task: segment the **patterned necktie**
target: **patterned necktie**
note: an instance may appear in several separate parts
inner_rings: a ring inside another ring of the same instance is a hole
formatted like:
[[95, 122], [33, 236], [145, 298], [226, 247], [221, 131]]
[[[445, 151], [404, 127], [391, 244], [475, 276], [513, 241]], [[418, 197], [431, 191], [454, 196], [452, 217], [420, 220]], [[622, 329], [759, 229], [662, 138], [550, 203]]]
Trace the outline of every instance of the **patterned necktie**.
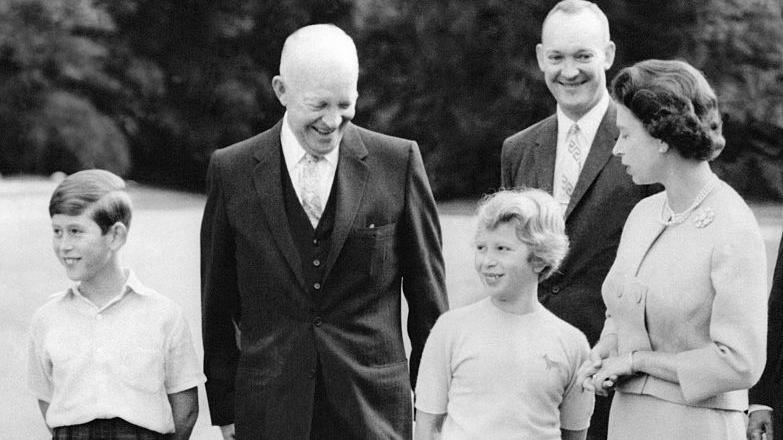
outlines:
[[580, 128], [575, 122], [568, 130], [566, 138], [566, 153], [561, 163], [561, 172], [559, 184], [560, 191], [555, 198], [560, 203], [564, 214], [568, 206], [584, 162], [583, 151], [580, 139]]
[[313, 227], [316, 228], [323, 213], [323, 205], [319, 193], [320, 182], [318, 170], [318, 163], [321, 159], [320, 157], [307, 153], [303, 159], [302, 168], [300, 176], [300, 188], [301, 204]]

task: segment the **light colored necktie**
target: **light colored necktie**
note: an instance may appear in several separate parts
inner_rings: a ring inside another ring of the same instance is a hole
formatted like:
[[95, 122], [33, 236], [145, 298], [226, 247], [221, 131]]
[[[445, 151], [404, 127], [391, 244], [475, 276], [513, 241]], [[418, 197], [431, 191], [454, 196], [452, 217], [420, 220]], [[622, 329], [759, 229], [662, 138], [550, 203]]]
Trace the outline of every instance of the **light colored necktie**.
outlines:
[[575, 122], [568, 130], [566, 138], [566, 151], [561, 162], [561, 172], [559, 184], [560, 191], [556, 198], [561, 205], [564, 214], [569, 203], [580, 174], [584, 161], [584, 155], [579, 134], [580, 134], [580, 128]]
[[320, 157], [307, 153], [303, 159], [302, 170], [300, 176], [300, 188], [301, 204], [313, 227], [316, 228], [323, 213], [323, 205], [319, 194], [320, 182], [318, 168], [318, 163], [321, 159]]

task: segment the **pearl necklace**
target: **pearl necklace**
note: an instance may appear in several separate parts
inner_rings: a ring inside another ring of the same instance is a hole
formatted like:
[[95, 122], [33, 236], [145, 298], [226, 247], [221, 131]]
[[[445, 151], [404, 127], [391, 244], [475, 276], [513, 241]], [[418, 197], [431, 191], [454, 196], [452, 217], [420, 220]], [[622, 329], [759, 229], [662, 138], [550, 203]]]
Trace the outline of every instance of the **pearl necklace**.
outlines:
[[685, 210], [679, 213], [675, 213], [669, 206], [667, 197], [664, 200], [661, 215], [661, 223], [665, 226], [683, 223], [717, 186], [719, 179], [713, 174], [706, 184], [702, 188], [699, 192], [691, 205]]

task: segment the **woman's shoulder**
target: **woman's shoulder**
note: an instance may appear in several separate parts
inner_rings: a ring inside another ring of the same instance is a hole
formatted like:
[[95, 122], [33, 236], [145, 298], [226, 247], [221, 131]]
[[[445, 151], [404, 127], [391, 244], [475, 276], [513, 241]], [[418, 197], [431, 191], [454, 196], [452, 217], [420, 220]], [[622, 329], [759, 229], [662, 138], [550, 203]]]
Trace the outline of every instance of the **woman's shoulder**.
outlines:
[[712, 225], [715, 230], [721, 232], [720, 236], [730, 237], [735, 234], [740, 236], [747, 235], [760, 235], [758, 223], [753, 212], [744, 200], [731, 186], [721, 180], [719, 185], [713, 193], [705, 201], [702, 210], [711, 211], [709, 215], [713, 218]]
[[634, 207], [630, 215], [638, 215], [641, 213], [647, 213], [652, 211], [659, 212], [658, 210], [662, 207], [665, 200], [666, 195], [666, 191], [662, 191], [646, 197], [640, 200]]
[[637, 203], [628, 215], [624, 228], [624, 232], [630, 229], [637, 227], [645, 230], [649, 228], [649, 223], [655, 223], [660, 217], [665, 199], [665, 190], [644, 198]]

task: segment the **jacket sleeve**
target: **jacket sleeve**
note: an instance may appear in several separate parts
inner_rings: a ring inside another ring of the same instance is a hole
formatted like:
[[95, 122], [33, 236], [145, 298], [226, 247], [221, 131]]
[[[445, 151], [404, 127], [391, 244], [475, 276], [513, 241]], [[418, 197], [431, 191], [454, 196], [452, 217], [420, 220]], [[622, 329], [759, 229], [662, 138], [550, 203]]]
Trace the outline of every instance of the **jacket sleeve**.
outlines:
[[749, 400], [751, 404], [757, 404], [773, 406], [773, 390], [783, 382], [781, 375], [783, 366], [783, 247], [783, 236], [779, 248], [768, 306], [767, 357], [765, 369], [759, 382], [749, 390]]
[[503, 143], [501, 153], [501, 188], [509, 189], [514, 186], [514, 177], [512, 171], [516, 164], [514, 163], [513, 146], [509, 139], [506, 139]]
[[225, 189], [221, 182], [221, 172], [217, 154], [213, 154], [209, 166], [207, 177], [207, 199], [201, 226], [201, 267], [202, 307], [202, 331], [204, 351], [204, 372], [207, 377], [206, 390], [213, 425], [227, 425], [233, 423], [234, 395], [234, 380], [239, 354], [237, 343], [237, 330], [239, 321], [240, 305], [236, 269], [234, 235], [228, 219], [225, 204]]
[[729, 391], [747, 389], [759, 379], [764, 367], [766, 347], [767, 280], [765, 247], [757, 227], [755, 231], [748, 230], [728, 232], [725, 240], [713, 250], [711, 265], [711, 279], [714, 290], [710, 324], [710, 335], [712, 343], [704, 347], [679, 353], [677, 357], [677, 372], [683, 394], [687, 401], [694, 402]]
[[445, 271], [442, 253], [442, 242], [440, 224], [437, 210], [417, 144], [412, 142], [409, 151], [407, 170], [403, 228], [399, 244], [403, 291], [409, 307], [407, 327], [411, 343], [410, 368], [411, 386], [415, 388], [416, 379], [423, 348], [430, 331], [439, 316], [449, 308], [445, 285]]

